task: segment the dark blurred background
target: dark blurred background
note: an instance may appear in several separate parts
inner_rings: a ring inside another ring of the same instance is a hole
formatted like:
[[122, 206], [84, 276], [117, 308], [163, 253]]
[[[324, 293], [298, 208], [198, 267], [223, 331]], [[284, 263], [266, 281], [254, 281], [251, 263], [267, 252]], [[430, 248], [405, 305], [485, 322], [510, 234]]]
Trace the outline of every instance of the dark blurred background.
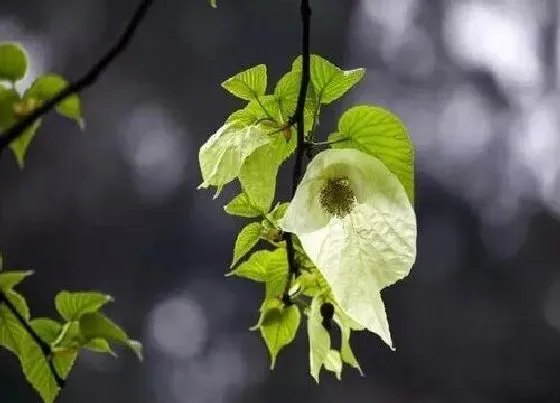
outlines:
[[[558, 0], [313, 0], [312, 49], [344, 68], [367, 67], [366, 80], [343, 101], [336, 103], [322, 119], [321, 135], [328, 135], [342, 109], [356, 103], [376, 103], [392, 109], [406, 121], [417, 150], [418, 261], [410, 277], [384, 292], [396, 352], [392, 352], [374, 335], [359, 332], [354, 338], [354, 349], [367, 377], [347, 368], [340, 383], [324, 372], [317, 387], [308, 374], [308, 347], [304, 326], [299, 329], [297, 342], [281, 353], [275, 370], [270, 373], [264, 342], [247, 328], [255, 323], [263, 289], [245, 280], [224, 278], [236, 232], [245, 223], [222, 212], [233, 191], [211, 201], [212, 191], [195, 191], [200, 182], [197, 149], [240, 103], [220, 89], [219, 83], [238, 71], [258, 63], [267, 63], [272, 82], [278, 79], [301, 49], [298, 0], [221, 0], [216, 11], [203, 0], [158, 0], [130, 48], [91, 89], [81, 95], [88, 129], [82, 134], [71, 122], [50, 115], [29, 150], [26, 170], [20, 171], [10, 153], [0, 157], [0, 246], [7, 268], [37, 271], [21, 288], [30, 301], [33, 316], [54, 315], [52, 299], [59, 289], [100, 289], [117, 297], [109, 313], [146, 346], [146, 362], [140, 366], [129, 352], [121, 351], [119, 359], [83, 353], [59, 403], [227, 403], [231, 402], [526, 403], [560, 402], [560, 107], [559, 84], [560, 41]], [[20, 88], [25, 88], [37, 74], [52, 71], [77, 79], [113, 43], [138, 3], [132, 0], [0, 0], [0, 40], [20, 40], [31, 54], [31, 70]], [[1, 403], [38, 402], [11, 355], [0, 352], [0, 399]], [[279, 196], [286, 198], [286, 178], [280, 182]]]

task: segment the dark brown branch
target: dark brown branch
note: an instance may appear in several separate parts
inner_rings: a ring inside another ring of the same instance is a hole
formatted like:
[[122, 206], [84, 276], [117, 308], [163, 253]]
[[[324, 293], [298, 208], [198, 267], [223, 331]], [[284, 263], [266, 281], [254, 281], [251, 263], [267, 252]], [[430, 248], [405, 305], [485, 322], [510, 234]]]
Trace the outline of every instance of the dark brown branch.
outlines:
[[126, 50], [131, 41], [153, 2], [153, 0], [141, 0], [134, 14], [123, 32], [113, 47], [81, 78], [71, 83], [54, 97], [40, 106], [27, 116], [19, 121], [13, 126], [0, 135], [0, 154], [9, 146], [9, 144], [13, 141], [23, 135], [28, 128], [33, 125], [34, 122], [54, 109], [56, 105], [70, 96], [86, 89], [95, 83], [117, 57]]
[[51, 372], [57, 385], [61, 389], [63, 389], [65, 385], [65, 381], [58, 373], [54, 365], [52, 358], [52, 351], [51, 346], [40, 338], [40, 337], [33, 329], [27, 321], [20, 313], [4, 292], [0, 289], [0, 303], [4, 304], [12, 314], [13, 314], [33, 340], [40, 348], [49, 366]]
[[[305, 139], [304, 113], [307, 90], [310, 80], [310, 32], [311, 8], [309, 4], [309, 0], [301, 0], [300, 7], [302, 26], [302, 77], [295, 112], [289, 123], [296, 125], [297, 137], [297, 144], [295, 152], [295, 160], [293, 169], [291, 197], [294, 197], [298, 185], [301, 179], [303, 168], [303, 160], [306, 148]], [[299, 276], [299, 269], [296, 263], [292, 233], [283, 233], [286, 243], [289, 272], [283, 297], [283, 303], [290, 306], [289, 288], [290, 290], [292, 278]]]

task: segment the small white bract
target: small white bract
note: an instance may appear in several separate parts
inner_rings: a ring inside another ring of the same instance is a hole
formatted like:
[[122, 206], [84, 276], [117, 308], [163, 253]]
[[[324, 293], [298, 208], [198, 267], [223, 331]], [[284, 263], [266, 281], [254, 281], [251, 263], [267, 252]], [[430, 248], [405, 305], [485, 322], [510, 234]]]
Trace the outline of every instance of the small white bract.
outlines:
[[416, 217], [412, 206], [401, 183], [379, 159], [354, 149], [330, 149], [320, 153], [310, 163], [280, 225], [283, 230], [297, 235], [310, 259], [315, 264], [331, 287], [335, 300], [351, 318], [378, 336], [393, 349], [385, 310], [380, 291], [408, 275], [416, 257]]

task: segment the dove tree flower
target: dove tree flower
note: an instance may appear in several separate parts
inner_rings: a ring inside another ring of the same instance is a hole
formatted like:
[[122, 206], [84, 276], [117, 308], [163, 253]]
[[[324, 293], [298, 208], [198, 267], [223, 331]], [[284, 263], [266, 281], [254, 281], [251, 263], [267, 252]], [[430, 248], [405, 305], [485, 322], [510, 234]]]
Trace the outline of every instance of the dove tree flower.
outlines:
[[386, 314], [380, 291], [408, 275], [416, 257], [416, 222], [414, 210], [401, 183], [378, 158], [354, 149], [331, 149], [319, 153], [309, 165], [280, 225], [283, 230], [297, 235], [307, 255], [320, 271], [330, 287], [335, 300], [351, 318], [372, 332], [377, 333], [392, 349], [392, 343]]

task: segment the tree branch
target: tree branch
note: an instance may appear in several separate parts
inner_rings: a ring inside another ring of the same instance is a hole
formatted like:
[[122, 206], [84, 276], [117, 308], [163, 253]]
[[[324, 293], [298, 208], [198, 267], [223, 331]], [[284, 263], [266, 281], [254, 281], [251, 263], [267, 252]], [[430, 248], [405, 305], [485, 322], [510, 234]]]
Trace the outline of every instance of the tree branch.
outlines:
[[51, 372], [57, 385], [61, 389], [63, 389], [65, 385], [65, 381], [58, 373], [54, 365], [52, 358], [52, 350], [50, 345], [41, 339], [39, 335], [32, 328], [24, 317], [20, 313], [4, 292], [5, 291], [0, 290], [0, 303], [4, 304], [12, 314], [13, 314], [33, 340], [40, 348], [49, 366]]
[[13, 126], [0, 135], [0, 154], [8, 147], [10, 143], [20, 137], [34, 122], [54, 109], [56, 105], [70, 96], [86, 89], [95, 83], [117, 57], [126, 50], [137, 30], [154, 1], [152, 0], [141, 0], [134, 14], [123, 32], [116, 43], [109, 50], [84, 76], [76, 81], [70, 83], [68, 87], [61, 91], [54, 97], [40, 106], [27, 116], [20, 120]]
[[[308, 0], [301, 0], [300, 7], [302, 26], [302, 77], [300, 85], [300, 89], [294, 114], [289, 123], [296, 125], [297, 137], [297, 144], [295, 152], [295, 159], [292, 177], [292, 185], [291, 196], [294, 197], [298, 185], [301, 179], [303, 168], [303, 158], [305, 153], [306, 147], [305, 141], [304, 112], [307, 89], [311, 78], [310, 71], [310, 23], [312, 11]], [[291, 233], [284, 233], [284, 238], [286, 242], [288, 264], [289, 268], [288, 278], [286, 284], [283, 299], [284, 304], [290, 305], [289, 288], [290, 290], [292, 278], [299, 276], [299, 269], [296, 264], [293, 237]]]

